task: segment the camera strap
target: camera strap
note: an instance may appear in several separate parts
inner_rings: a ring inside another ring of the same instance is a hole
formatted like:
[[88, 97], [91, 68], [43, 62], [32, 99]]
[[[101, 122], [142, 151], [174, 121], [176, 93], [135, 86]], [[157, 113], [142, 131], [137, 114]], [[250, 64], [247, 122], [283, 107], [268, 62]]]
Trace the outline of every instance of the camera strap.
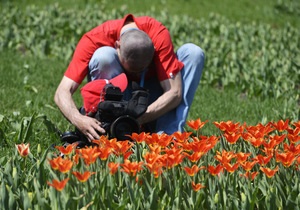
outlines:
[[140, 82], [140, 87], [144, 87], [145, 76], [147, 71], [147, 69], [146, 69], [142, 72]]

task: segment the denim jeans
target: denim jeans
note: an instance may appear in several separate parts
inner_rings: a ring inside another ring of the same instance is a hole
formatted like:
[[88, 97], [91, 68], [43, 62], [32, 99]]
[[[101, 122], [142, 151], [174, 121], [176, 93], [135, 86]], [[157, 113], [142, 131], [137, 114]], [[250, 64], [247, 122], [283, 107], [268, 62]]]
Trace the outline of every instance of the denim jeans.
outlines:
[[[182, 100], [179, 106], [158, 118], [155, 123], [155, 128], [151, 131], [160, 133], [163, 132], [167, 134], [171, 134], [177, 131], [183, 132], [185, 123], [197, 88], [199, 84], [204, 66], [205, 60], [205, 56], [203, 50], [195, 44], [187, 43], [180, 47], [176, 53], [178, 60], [184, 63], [184, 67], [181, 71], [182, 81]], [[118, 58], [116, 50], [111, 47], [101, 47], [94, 52], [89, 64], [89, 74], [91, 80], [100, 79], [111, 79], [124, 71]], [[148, 80], [144, 80], [144, 88], [148, 89], [150, 94], [149, 105], [164, 93], [157, 78]], [[131, 91], [131, 81], [129, 81], [127, 89], [124, 94], [124, 99], [129, 99]]]

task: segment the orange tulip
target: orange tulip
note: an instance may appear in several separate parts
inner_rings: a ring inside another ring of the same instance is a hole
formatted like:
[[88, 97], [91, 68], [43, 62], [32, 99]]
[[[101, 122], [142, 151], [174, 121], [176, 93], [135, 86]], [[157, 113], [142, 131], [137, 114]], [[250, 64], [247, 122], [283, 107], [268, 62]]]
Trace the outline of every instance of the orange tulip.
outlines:
[[53, 179], [52, 182], [53, 183], [47, 182], [48, 185], [54, 187], [56, 190], [61, 191], [63, 190], [69, 179], [70, 178], [67, 178], [61, 181], [60, 181]]
[[166, 147], [167, 146], [172, 142], [174, 137], [172, 135], [168, 135], [164, 133], [162, 134], [152, 133], [154, 134], [150, 135], [145, 141], [147, 145], [148, 144], [150, 146], [156, 145], [156, 144], [162, 147]]
[[105, 160], [109, 159], [108, 158], [112, 153], [113, 149], [108, 147], [97, 147], [97, 152], [101, 153], [99, 154], [99, 158], [104, 161]]
[[112, 175], [115, 174], [118, 170], [120, 164], [118, 163], [110, 162], [108, 163], [108, 167], [110, 171], [111, 176]]
[[61, 162], [62, 158], [62, 157], [59, 156], [59, 157], [52, 159], [50, 159], [48, 160], [50, 165], [52, 169], [57, 170], [58, 170], [60, 162]]
[[[72, 159], [75, 164], [78, 164], [79, 162], [79, 160], [80, 156], [78, 152], [76, 152], [75, 155], [72, 156]], [[75, 151], [76, 151], [76, 150], [75, 149]]]
[[273, 155], [275, 148], [277, 145], [277, 141], [275, 140], [271, 140], [268, 142], [265, 141], [262, 143], [264, 147], [265, 148], [261, 149], [265, 154], [265, 155], [270, 156], [268, 155]]
[[300, 156], [298, 156], [295, 161], [295, 170], [300, 171]]
[[264, 125], [260, 123], [254, 126], [246, 126], [245, 128], [248, 132], [249, 133], [253, 136], [258, 137], [257, 135], [262, 138], [263, 137], [267, 135], [270, 135], [268, 134], [276, 129], [269, 123], [266, 125]]
[[269, 155], [270, 156], [264, 156], [260, 154], [258, 155], [251, 160], [253, 160], [258, 162], [259, 164], [263, 166], [270, 162], [270, 161], [273, 156]]
[[174, 138], [172, 135], [169, 135], [164, 133], [160, 135], [159, 134], [158, 145], [159, 145], [164, 148], [170, 145]]
[[196, 130], [196, 131], [202, 128], [208, 121], [207, 119], [205, 122], [201, 122], [200, 118], [196, 119], [198, 120], [191, 120], [186, 122], [187, 125], [194, 130]]
[[133, 145], [134, 144], [127, 140], [125, 141], [118, 141], [114, 143], [116, 144], [113, 144], [113, 150], [114, 154], [118, 156], [121, 155], [126, 156], [125, 160], [126, 159], [132, 154], [132, 151], [129, 150], [131, 149]]
[[80, 155], [84, 160], [85, 164], [89, 165], [95, 162], [99, 156], [100, 154], [101, 153], [97, 151], [97, 147], [90, 147], [88, 148], [83, 148], [78, 150], [78, 151], [80, 154]]
[[290, 142], [292, 143], [296, 143], [300, 141], [300, 134], [299, 136], [300, 132], [300, 128], [296, 127], [298, 128], [293, 129], [295, 130], [289, 131], [289, 132], [287, 136]]
[[249, 171], [252, 169], [257, 162], [258, 161], [254, 161], [250, 162], [249, 161], [241, 163], [240, 164], [244, 170]]
[[277, 165], [276, 168], [272, 170], [273, 169], [260, 167], [260, 169], [264, 174], [265, 172], [265, 175], [269, 178], [273, 177], [278, 170], [279, 169]]
[[300, 121], [296, 122], [293, 123], [293, 124], [295, 127], [300, 129]]
[[72, 152], [74, 147], [77, 147], [72, 144], [70, 144], [66, 146], [55, 146], [55, 148], [59, 150], [62, 154], [67, 155], [68, 155]]
[[62, 173], [67, 173], [72, 168], [73, 164], [73, 162], [71, 160], [67, 159], [61, 159], [61, 161], [59, 161], [58, 166], [58, 170]]
[[193, 132], [182, 132], [182, 133], [178, 131], [176, 133], [175, 131], [172, 135], [176, 141], [177, 142], [184, 143], [188, 141], [190, 136], [192, 133]]
[[225, 133], [224, 136], [229, 143], [231, 144], [235, 144], [241, 136], [242, 135], [238, 133], [234, 133], [228, 134], [230, 133]]
[[237, 161], [237, 162], [241, 163], [246, 161], [251, 154], [252, 153], [248, 153], [238, 152], [240, 153], [236, 153]]
[[283, 132], [283, 131], [288, 129], [289, 127], [289, 120], [287, 119], [286, 121], [280, 120], [277, 122], [271, 123], [279, 132]]
[[146, 163], [146, 167], [148, 168], [151, 173], [153, 173], [154, 177], [157, 178], [160, 176], [163, 170], [163, 166], [162, 162], [156, 162], [152, 163]]
[[270, 140], [271, 141], [275, 141], [275, 144], [278, 145], [282, 143], [285, 139], [287, 137], [284, 133], [283, 135], [279, 135], [269, 136]]
[[300, 155], [300, 144], [296, 145], [292, 143], [290, 145], [285, 143], [284, 145], [283, 143], [284, 151], [285, 152], [291, 152], [295, 154], [295, 156], [298, 155]]
[[166, 164], [168, 165], [164, 165], [168, 167], [168, 168], [172, 168], [172, 167], [177, 165], [180, 164], [185, 156], [182, 153], [183, 149], [179, 149], [175, 147], [170, 148], [172, 149], [166, 148], [165, 150]]
[[217, 156], [216, 154], [215, 159], [217, 160], [224, 165], [225, 163], [229, 163], [233, 158], [236, 158], [236, 154], [231, 151], [228, 151], [228, 152], [225, 150], [223, 150], [221, 154], [218, 150], [217, 152]]
[[201, 158], [204, 154], [205, 153], [199, 152], [193, 152], [191, 155], [187, 153], [183, 152], [183, 153], [185, 156], [186, 157], [192, 162], [196, 162], [201, 159]]
[[244, 139], [250, 142], [253, 146], [257, 148], [263, 144], [264, 140], [264, 138], [262, 137], [258, 137], [250, 136], [246, 139]]
[[275, 157], [277, 162], [281, 162], [284, 166], [284, 167], [288, 167], [292, 165], [296, 158], [295, 154], [291, 152], [284, 153], [280, 153], [276, 152], [275, 155]]
[[198, 191], [203, 188], [205, 188], [205, 186], [204, 186], [200, 183], [195, 184], [194, 180], [192, 183], [192, 186], [193, 190], [197, 192]]
[[131, 135], [128, 136], [132, 139], [132, 141], [138, 142], [136, 143], [141, 143], [148, 137], [149, 133], [141, 132], [140, 134], [136, 133], [132, 133]]
[[242, 131], [241, 130], [241, 128], [240, 123], [235, 123], [231, 121], [223, 122], [223, 121], [219, 123], [218, 122], [214, 122], [213, 124], [222, 131], [226, 133], [230, 134], [238, 132]]
[[194, 137], [193, 136], [194, 142], [190, 143], [189, 146], [189, 147], [192, 151], [197, 152], [206, 153], [213, 148], [218, 141], [218, 137], [212, 136], [208, 138], [203, 138], [199, 140], [198, 138]]
[[274, 130], [274, 129], [271, 128], [270, 125], [263, 126], [262, 124], [258, 124], [257, 126], [250, 126], [246, 128], [247, 132], [243, 133], [242, 136], [245, 140], [250, 142], [253, 146], [258, 147], [262, 145], [265, 141], [265, 136], [267, 136], [270, 132]]
[[238, 166], [239, 168], [239, 163], [232, 164], [228, 163], [224, 163], [223, 166], [224, 169], [229, 172], [232, 173], [236, 170], [237, 170]]
[[191, 167], [185, 167], [183, 168], [189, 176], [193, 176], [200, 170], [206, 168], [204, 166], [200, 167], [196, 166], [198, 165], [194, 165]]
[[27, 157], [30, 152], [30, 145], [29, 143], [25, 144], [24, 143], [20, 144], [16, 144], [15, 146], [19, 154], [23, 157]]
[[252, 180], [254, 180], [254, 179], [258, 174], [257, 170], [256, 172], [252, 172], [248, 171], [244, 174], [239, 175], [242, 176]]
[[127, 159], [124, 160], [126, 161], [122, 164], [120, 164], [122, 168], [121, 171], [122, 171], [130, 175], [135, 176], [137, 172], [141, 171], [142, 169], [143, 162], [131, 162]]
[[144, 159], [146, 163], [152, 164], [156, 162], [161, 162], [162, 155], [161, 155], [158, 153], [152, 152], [148, 152], [144, 155]]
[[55, 158], [51, 160], [49, 160], [50, 166], [51, 164], [52, 169], [57, 170], [58, 170], [63, 173], [67, 173], [72, 167], [73, 166], [73, 162], [70, 160], [66, 158], [65, 159], [59, 156], [60, 157]]
[[158, 154], [162, 152], [163, 150], [164, 152], [164, 147], [163, 149], [160, 145], [154, 144], [156, 145], [148, 145], [150, 149], [150, 151], [155, 153]]
[[74, 171], [71, 173], [81, 182], [86, 182], [89, 178], [91, 175], [95, 174], [95, 172], [86, 171], [83, 173], [78, 172]]
[[207, 169], [210, 174], [214, 176], [219, 174], [223, 169], [223, 166], [220, 164], [219, 164], [215, 167], [211, 165], [208, 166]]

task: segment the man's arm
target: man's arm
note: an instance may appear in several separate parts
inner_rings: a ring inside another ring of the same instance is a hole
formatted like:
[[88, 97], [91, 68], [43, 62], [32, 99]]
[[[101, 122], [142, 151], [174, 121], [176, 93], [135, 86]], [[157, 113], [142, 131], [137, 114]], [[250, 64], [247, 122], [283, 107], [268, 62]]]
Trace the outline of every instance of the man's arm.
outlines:
[[95, 119], [81, 114], [76, 106], [72, 97], [73, 93], [78, 89], [79, 84], [65, 76], [64, 76], [59, 85], [56, 91], [54, 98], [54, 100], [57, 105], [65, 117], [77, 128], [90, 140], [99, 139], [99, 136], [97, 132], [103, 133], [106, 131], [100, 126], [100, 122], [99, 122]]
[[179, 105], [182, 99], [182, 81], [181, 74], [179, 71], [173, 79], [167, 79], [163, 81], [160, 83], [162, 87], [164, 92], [158, 99], [148, 106], [146, 113], [144, 114], [138, 119], [141, 124], [147, 123], [154, 120], [158, 118], [162, 115], [173, 109]]

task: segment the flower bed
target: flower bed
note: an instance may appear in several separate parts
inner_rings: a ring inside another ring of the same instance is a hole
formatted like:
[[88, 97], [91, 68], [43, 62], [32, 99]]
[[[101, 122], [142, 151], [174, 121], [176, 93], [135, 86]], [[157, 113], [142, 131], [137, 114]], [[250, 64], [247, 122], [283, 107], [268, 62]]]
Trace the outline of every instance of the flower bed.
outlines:
[[96, 146], [77, 149], [76, 145], [58, 146], [52, 151], [46, 151], [42, 157], [37, 159], [30, 153], [29, 144], [15, 145], [19, 154], [11, 158], [0, 177], [1, 183], [1, 191], [4, 196], [0, 200], [2, 206], [24, 208], [39, 205], [39, 208], [59, 209], [89, 207], [94, 209], [105, 208], [161, 209], [182, 208], [242, 208], [250, 209], [263, 208], [271, 209], [275, 208], [298, 207], [300, 200], [299, 191], [300, 187], [299, 176], [300, 152], [300, 122], [279, 121], [251, 126], [230, 121], [213, 123], [220, 131], [219, 135], [205, 136], [201, 135], [201, 129], [208, 121], [203, 122], [199, 119], [187, 123], [193, 132], [177, 132], [172, 135], [143, 133], [139, 134], [133, 133], [131, 137], [132, 141], [118, 141], [114, 139], [109, 140], [104, 136], [94, 142]]

